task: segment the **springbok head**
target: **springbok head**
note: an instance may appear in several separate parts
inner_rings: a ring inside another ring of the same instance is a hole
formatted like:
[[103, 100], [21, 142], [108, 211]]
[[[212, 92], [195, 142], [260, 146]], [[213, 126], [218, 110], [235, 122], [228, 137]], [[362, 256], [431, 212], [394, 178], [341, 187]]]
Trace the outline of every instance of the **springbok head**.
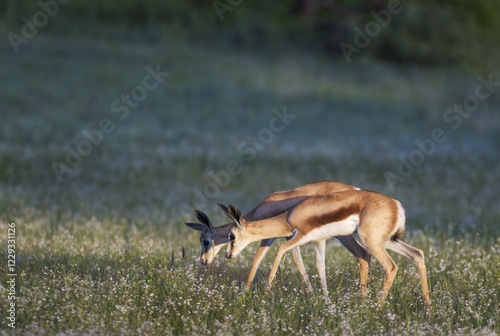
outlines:
[[201, 252], [200, 260], [203, 265], [211, 264], [217, 252], [214, 248], [214, 237], [216, 234], [216, 230], [211, 223], [207, 215], [199, 210], [194, 210], [194, 214], [201, 223], [194, 223], [188, 222], [184, 224], [193, 229], [201, 232], [200, 236]]

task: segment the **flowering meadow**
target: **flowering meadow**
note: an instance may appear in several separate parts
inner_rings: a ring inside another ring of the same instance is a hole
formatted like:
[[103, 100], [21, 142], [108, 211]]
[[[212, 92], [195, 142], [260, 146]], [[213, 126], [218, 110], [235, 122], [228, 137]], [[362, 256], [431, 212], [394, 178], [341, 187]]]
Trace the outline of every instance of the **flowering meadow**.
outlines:
[[[286, 53], [218, 49], [178, 42], [154, 45], [132, 40], [103, 43], [97, 38], [74, 40], [60, 35], [40, 34], [20, 54], [0, 53], [0, 335], [337, 335], [497, 335], [500, 331], [500, 230], [500, 150], [500, 92], [498, 75], [447, 69], [405, 68], [369, 61], [347, 69], [341, 60], [328, 59], [295, 50]], [[200, 253], [199, 234], [183, 224], [194, 221], [193, 208], [206, 212], [215, 226], [228, 222], [215, 203], [233, 204], [247, 212], [272, 191], [290, 189], [316, 180], [335, 180], [384, 193], [401, 201], [407, 214], [405, 242], [424, 250], [432, 302], [430, 310], [424, 310], [416, 268], [409, 260], [391, 253], [400, 269], [385, 305], [379, 306], [376, 299], [382, 287], [383, 269], [374, 258], [371, 263], [367, 297], [359, 295], [359, 274], [356, 259], [333, 238], [327, 242], [326, 264], [330, 303], [322, 297], [312, 246], [305, 245], [301, 251], [315, 291], [308, 292], [287, 253], [269, 292], [264, 287], [278, 239], [262, 264], [250, 291], [242, 291], [257, 244], [251, 244], [237, 259], [226, 260], [222, 250], [211, 265], [203, 266], [196, 261]], [[16, 234], [9, 238], [8, 228], [14, 222]], [[471, 109], [453, 112], [455, 103]], [[490, 91], [481, 83], [491, 79]], [[1, 42], [0, 51], [8, 48], [6, 40]]]

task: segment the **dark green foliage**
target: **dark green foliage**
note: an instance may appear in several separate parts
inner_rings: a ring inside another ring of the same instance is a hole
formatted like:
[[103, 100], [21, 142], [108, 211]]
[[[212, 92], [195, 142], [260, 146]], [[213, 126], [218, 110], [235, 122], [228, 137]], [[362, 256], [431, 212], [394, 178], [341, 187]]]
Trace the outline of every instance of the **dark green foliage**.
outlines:
[[[343, 56], [339, 44], [343, 42], [352, 44], [355, 36], [354, 27], [364, 28], [367, 23], [374, 20], [372, 13], [387, 9], [393, 1], [382, 0], [372, 1], [351, 0], [341, 1], [303, 1], [299, 0], [271, 3], [264, 1], [233, 1], [221, 0], [211, 1], [107, 0], [92, 2], [81, 0], [73, 0], [65, 5], [60, 5], [57, 15], [50, 19], [46, 28], [61, 32], [73, 32], [97, 35], [140, 39], [144, 41], [162, 41], [162, 36], [169, 35], [182, 39], [203, 41], [218, 44], [232, 44], [240, 46], [276, 48], [283, 44], [295, 43], [303, 48], [324, 50]], [[500, 2], [495, 0], [467, 1], [427, 0], [423, 1], [401, 1], [399, 5], [405, 9], [400, 13], [392, 15], [390, 24], [382, 29], [362, 51], [364, 56], [371, 56], [404, 63], [432, 64], [453, 64], [485, 68], [494, 65], [499, 57], [500, 34], [496, 34], [500, 27]], [[29, 20], [41, 8], [38, 2], [26, 0], [9, 1], [0, 0], [1, 31], [18, 33], [23, 24], [23, 16]]]

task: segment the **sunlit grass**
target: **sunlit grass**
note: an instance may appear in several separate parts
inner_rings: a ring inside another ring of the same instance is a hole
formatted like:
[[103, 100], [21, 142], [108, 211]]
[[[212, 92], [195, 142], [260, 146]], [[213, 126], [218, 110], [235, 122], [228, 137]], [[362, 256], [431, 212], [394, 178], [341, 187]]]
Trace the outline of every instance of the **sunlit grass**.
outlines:
[[[327, 305], [320, 294], [317, 276], [312, 277], [317, 292], [307, 293], [288, 257], [282, 265], [274, 286], [270, 292], [263, 291], [262, 279], [258, 279], [250, 292], [243, 294], [241, 285], [246, 267], [221, 260], [219, 265], [202, 267], [192, 262], [197, 250], [194, 243], [186, 241], [187, 248], [184, 255], [181, 248], [165, 249], [165, 239], [156, 235], [146, 235], [138, 230], [130, 234], [127, 241], [107, 234], [98, 227], [103, 224], [95, 222], [86, 228], [96, 231], [95, 245], [89, 244], [62, 230], [48, 240], [40, 239], [38, 246], [22, 246], [18, 320], [22, 330], [35, 333], [76, 332], [133, 334], [142, 331], [155, 333], [165, 329], [171, 333], [191, 334], [196, 333], [245, 333], [260, 334], [297, 332], [301, 333], [366, 334], [381, 333], [416, 334], [431, 333], [488, 334], [498, 329], [495, 319], [499, 306], [497, 284], [492, 282], [500, 276], [497, 265], [500, 261], [498, 247], [485, 248], [450, 239], [443, 241], [411, 236], [407, 239], [420, 247], [429, 244], [426, 254], [433, 306], [429, 312], [425, 312], [421, 300], [417, 273], [412, 264], [396, 257], [400, 270], [386, 305], [379, 308], [376, 298], [380, 289], [383, 273], [376, 261], [372, 263], [370, 275], [372, 279], [366, 299], [359, 297], [356, 261], [339, 245], [330, 243], [327, 256], [328, 278], [332, 303]], [[305, 247], [304, 255], [309, 268], [313, 268], [313, 252]]]

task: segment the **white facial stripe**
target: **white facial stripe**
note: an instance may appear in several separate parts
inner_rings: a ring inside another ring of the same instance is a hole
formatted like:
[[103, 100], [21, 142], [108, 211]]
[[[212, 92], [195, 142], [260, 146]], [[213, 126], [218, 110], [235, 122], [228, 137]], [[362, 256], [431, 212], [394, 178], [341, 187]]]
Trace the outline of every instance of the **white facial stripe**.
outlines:
[[232, 244], [233, 243], [229, 242], [226, 249], [226, 255], [230, 255], [231, 254]]
[[235, 243], [230, 243], [232, 244], [228, 245], [228, 251], [230, 251], [231, 253], [231, 257], [233, 258], [239, 255], [245, 247], [249, 245], [252, 241], [253, 240], [247, 240], [240, 238], [242, 237], [237, 237], [239, 238], [236, 238]]

